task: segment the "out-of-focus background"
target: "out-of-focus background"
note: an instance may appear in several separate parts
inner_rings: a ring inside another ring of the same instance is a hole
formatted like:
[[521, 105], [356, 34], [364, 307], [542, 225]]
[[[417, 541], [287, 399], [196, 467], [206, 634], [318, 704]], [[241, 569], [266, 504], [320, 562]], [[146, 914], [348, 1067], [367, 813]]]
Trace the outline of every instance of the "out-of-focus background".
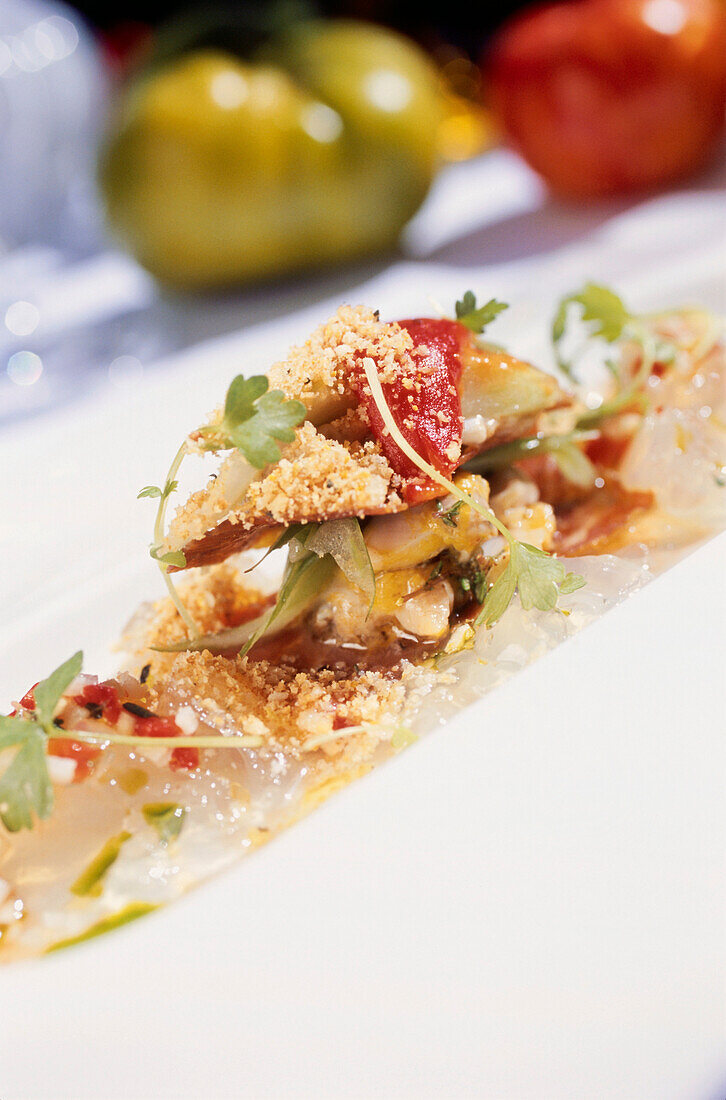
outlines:
[[73, 8], [56, 0], [2, 0], [0, 24], [0, 426], [62, 407], [95, 387], [133, 389], [160, 358], [197, 343], [347, 292], [400, 259], [467, 267], [518, 261], [575, 239], [629, 207], [670, 189], [723, 188], [726, 85], [726, 0], [571, 0], [555, 4], [418, 5], [399, 0], [263, 0], [222, 4], [126, 3], [122, 11], [91, 0]]

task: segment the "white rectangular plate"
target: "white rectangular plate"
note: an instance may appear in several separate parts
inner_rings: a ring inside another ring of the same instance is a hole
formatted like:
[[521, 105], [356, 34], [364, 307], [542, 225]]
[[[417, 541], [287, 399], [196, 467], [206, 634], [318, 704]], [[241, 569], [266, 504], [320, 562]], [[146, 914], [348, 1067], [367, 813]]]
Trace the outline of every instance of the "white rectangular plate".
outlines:
[[[346, 791], [254, 856], [168, 909], [80, 949], [1, 971], [0, 1097], [14, 1098], [194, 1098], [481, 1097], [490, 1100], [719, 1100], [726, 1090], [724, 991], [726, 980], [724, 849], [726, 822], [723, 681], [726, 537], [712, 541], [570, 642], [516, 676], [445, 727]], [[134, 393], [102, 393], [57, 416], [28, 421], [0, 438], [2, 593], [0, 700], [6, 701], [82, 643], [88, 670], [112, 671], [109, 647], [135, 604], [158, 593], [158, 576], [145, 557], [149, 503], [134, 501], [139, 486], [157, 480], [183, 434], [216, 404], [232, 373], [262, 371], [333, 308], [330, 302], [201, 348], [153, 369]], [[555, 297], [586, 279], [613, 280], [641, 308], [697, 299], [723, 309], [723, 273], [713, 234], [714, 195], [668, 197], [607, 221], [592, 237], [537, 260], [458, 270], [426, 264], [399, 265], [347, 297], [380, 307], [385, 317], [428, 311], [427, 294], [447, 304], [468, 287], [518, 303], [498, 326], [496, 338], [539, 361], [546, 355], [545, 326]]]

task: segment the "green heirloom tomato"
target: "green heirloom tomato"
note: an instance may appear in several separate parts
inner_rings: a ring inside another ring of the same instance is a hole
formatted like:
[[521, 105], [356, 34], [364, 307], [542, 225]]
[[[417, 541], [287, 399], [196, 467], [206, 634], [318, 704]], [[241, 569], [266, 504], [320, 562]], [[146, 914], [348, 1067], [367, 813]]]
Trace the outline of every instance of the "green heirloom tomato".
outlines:
[[393, 33], [366, 24], [345, 21], [298, 23], [272, 40], [249, 62], [217, 50], [201, 50], [183, 55], [142, 78], [128, 91], [100, 169], [110, 222], [140, 262], [163, 281], [183, 287], [200, 288], [237, 284], [390, 249], [426, 194], [436, 168], [437, 131], [442, 109], [437, 72], [417, 47]]

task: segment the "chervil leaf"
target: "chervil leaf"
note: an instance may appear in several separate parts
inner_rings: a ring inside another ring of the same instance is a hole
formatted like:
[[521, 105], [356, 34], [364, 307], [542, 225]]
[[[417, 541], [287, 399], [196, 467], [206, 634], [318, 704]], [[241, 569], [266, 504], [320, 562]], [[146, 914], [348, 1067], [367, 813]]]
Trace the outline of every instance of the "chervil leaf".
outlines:
[[620, 338], [624, 327], [632, 317], [620, 297], [607, 287], [592, 283], [587, 283], [581, 292], [572, 296], [571, 301], [582, 305], [582, 321], [592, 322], [591, 335], [600, 337], [610, 343]]
[[476, 625], [483, 623], [490, 626], [500, 618], [511, 602], [514, 592], [518, 590], [522, 606], [526, 611], [535, 608], [545, 611], [555, 609], [560, 594], [566, 595], [584, 586], [584, 578], [572, 573], [566, 574], [563, 562], [532, 545], [514, 541], [510, 546], [510, 557], [506, 568], [486, 594]]
[[476, 620], [476, 625], [485, 624], [489, 627], [499, 620], [508, 607], [513, 597], [516, 588], [517, 578], [511, 556], [506, 568], [495, 581], [486, 594], [481, 610]]
[[568, 595], [575, 591], [580, 589], [586, 585], [585, 579], [580, 575], [572, 573], [567, 573], [559, 586], [559, 591], [561, 595]]
[[0, 779], [0, 818], [10, 831], [33, 827], [33, 812], [40, 818], [48, 817], [53, 807], [53, 792], [47, 766], [46, 751], [47, 737], [58, 732], [53, 725], [53, 712], [61, 696], [81, 670], [83, 654], [79, 651], [56, 669], [33, 689], [34, 706], [33, 717], [0, 716], [0, 751], [18, 745], [18, 751]]
[[268, 379], [264, 376], [254, 376], [248, 379], [241, 375], [237, 375], [230, 384], [226, 397], [223, 422], [229, 430], [248, 420], [254, 413], [254, 404], [261, 396], [267, 392], [269, 385]]
[[48, 727], [52, 724], [53, 712], [57, 703], [65, 690], [81, 671], [83, 660], [83, 653], [78, 651], [34, 688], [34, 697], [38, 718], [41, 725]]
[[620, 297], [607, 287], [589, 281], [582, 290], [565, 296], [560, 302], [553, 321], [551, 335], [559, 368], [575, 383], [577, 379], [572, 362], [564, 359], [560, 352], [560, 344], [566, 333], [570, 305], [581, 305], [581, 318], [588, 326], [590, 336], [602, 338], [609, 343], [615, 342], [622, 336], [624, 328], [633, 318]]
[[137, 499], [148, 498], [160, 498], [163, 496], [163, 492], [161, 488], [152, 484], [141, 489], [137, 495]]
[[47, 818], [53, 809], [54, 797], [47, 765], [46, 750], [46, 739], [40, 728], [34, 723], [24, 723], [29, 729], [25, 730], [22, 744], [11, 763], [0, 779], [0, 818], [10, 832], [33, 828], [33, 813], [42, 819]]
[[511, 552], [511, 557], [514, 561], [517, 578], [517, 585], [522, 606], [526, 610], [536, 607], [541, 610], [551, 610], [556, 606], [558, 597], [558, 587], [565, 575], [565, 568], [559, 560], [530, 544], [516, 543]]
[[457, 301], [455, 306], [456, 318], [476, 334], [481, 334], [485, 328], [489, 324], [504, 310], [508, 308], [508, 304], [491, 299], [480, 307], [477, 307], [475, 294], [469, 289], [464, 295], [462, 299]]
[[36, 728], [36, 724], [32, 721], [22, 718], [13, 716], [0, 716], [0, 751], [7, 748], [23, 743]]
[[[259, 375], [248, 379], [239, 374], [230, 385], [224, 407], [224, 415], [219, 430], [224, 443], [237, 448], [254, 467], [259, 470], [280, 459], [280, 450], [275, 440], [291, 444], [295, 436], [293, 429], [305, 419], [305, 407], [301, 402], [288, 399], [281, 390], [269, 390], [266, 377]], [[217, 435], [216, 430], [212, 430], [212, 435]]]

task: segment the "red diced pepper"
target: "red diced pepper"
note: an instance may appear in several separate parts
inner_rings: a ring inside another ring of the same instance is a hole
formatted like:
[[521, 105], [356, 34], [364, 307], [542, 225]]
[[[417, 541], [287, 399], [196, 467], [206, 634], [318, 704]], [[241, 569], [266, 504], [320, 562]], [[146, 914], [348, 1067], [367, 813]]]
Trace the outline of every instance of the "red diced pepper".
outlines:
[[53, 756], [72, 759], [76, 761], [77, 766], [73, 782], [78, 782], [86, 778], [92, 772], [94, 763], [102, 751], [100, 747], [66, 738], [50, 738], [48, 745], [48, 754]]
[[74, 701], [80, 705], [93, 704], [102, 708], [103, 712], [103, 719], [111, 725], [115, 725], [121, 713], [121, 706], [116, 688], [109, 684], [90, 684], [85, 686], [80, 694], [74, 697]]
[[174, 770], [195, 770], [199, 765], [199, 750], [194, 747], [178, 747], [173, 750], [170, 761], [170, 767]]

